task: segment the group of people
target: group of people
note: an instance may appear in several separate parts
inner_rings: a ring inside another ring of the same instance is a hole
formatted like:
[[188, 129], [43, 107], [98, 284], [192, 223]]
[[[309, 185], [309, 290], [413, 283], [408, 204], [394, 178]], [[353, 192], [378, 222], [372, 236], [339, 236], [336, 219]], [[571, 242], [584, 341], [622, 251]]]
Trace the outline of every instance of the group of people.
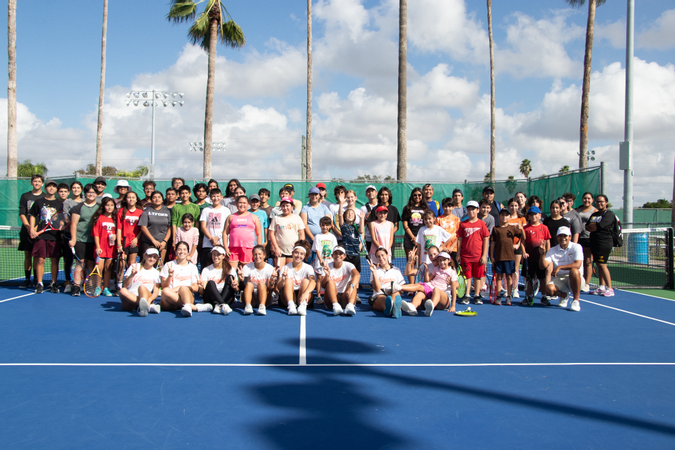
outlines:
[[[44, 262], [51, 259], [52, 280], [57, 279], [60, 258], [64, 258], [65, 292], [78, 297], [84, 277], [96, 266], [103, 275], [102, 296], [118, 295], [124, 310], [146, 314], [179, 309], [185, 317], [197, 312], [230, 313], [237, 300], [242, 304], [244, 314], [266, 315], [266, 308], [276, 303], [291, 315], [305, 315], [307, 309], [321, 303], [335, 314], [355, 315], [361, 274], [361, 253], [366, 252], [373, 292], [368, 301], [372, 309], [392, 318], [444, 309], [454, 312], [457, 304], [482, 303], [488, 260], [502, 293], [495, 303], [510, 305], [519, 295], [520, 266], [527, 280], [522, 304], [532, 305], [541, 285], [541, 304], [550, 305], [551, 296], [560, 298], [558, 305], [579, 311], [579, 293], [588, 291], [594, 262], [600, 283], [594, 295], [614, 296], [607, 264], [617, 226], [615, 216], [607, 208], [607, 196], [583, 193], [581, 206], [574, 208], [576, 197], [570, 192], [551, 202], [548, 217], [543, 212], [542, 199], [519, 192], [504, 205], [494, 199], [494, 188], [485, 187], [481, 199], [465, 202], [462, 190], [455, 189], [452, 196], [436, 202], [432, 184], [414, 188], [400, 214], [387, 187], [366, 186], [364, 206], [357, 206], [358, 194], [339, 185], [332, 190], [336, 202], [329, 202], [325, 183], [310, 188], [307, 204], [295, 198], [294, 185], [286, 184], [278, 191], [279, 200], [273, 205], [269, 203], [272, 193], [266, 188], [250, 195], [237, 179], [230, 180], [223, 193], [215, 180], [189, 187], [182, 178], [173, 178], [171, 187], [162, 193], [151, 180], [143, 182], [143, 194], [134, 192], [126, 180], [116, 181], [114, 195], [104, 193], [108, 182], [103, 176], [83, 186], [78, 180], [69, 185], [35, 175], [31, 181], [33, 189], [21, 196], [19, 209], [21, 228], [19, 250], [24, 252], [25, 287], [30, 287], [33, 271], [36, 293], [43, 293]], [[404, 272], [394, 265], [394, 240], [401, 225], [406, 261]], [[458, 272], [464, 275], [475, 294], [457, 299]], [[58, 294], [60, 288], [54, 280], [46, 289]]]

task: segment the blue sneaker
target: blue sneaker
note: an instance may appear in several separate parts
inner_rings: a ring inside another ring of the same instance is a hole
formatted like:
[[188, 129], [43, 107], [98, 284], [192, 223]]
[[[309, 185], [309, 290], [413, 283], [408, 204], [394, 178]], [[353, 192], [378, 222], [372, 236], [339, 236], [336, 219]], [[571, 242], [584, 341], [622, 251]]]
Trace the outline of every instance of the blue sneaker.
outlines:
[[392, 314], [393, 312], [393, 317], [398, 319], [401, 318], [402, 313], [401, 310], [402, 303], [402, 299], [400, 295], [398, 295], [395, 300], [394, 302], [393, 309]]
[[385, 300], [385, 306], [384, 313], [385, 317], [389, 317], [392, 315], [393, 301], [391, 296], [387, 296]]
[[96, 296], [100, 295], [101, 291], [101, 288], [100, 287], [96, 287], [95, 289], [94, 296]]
[[109, 290], [108, 288], [104, 288], [102, 292], [101, 293], [102, 296], [109, 297], [113, 296], [113, 295]]

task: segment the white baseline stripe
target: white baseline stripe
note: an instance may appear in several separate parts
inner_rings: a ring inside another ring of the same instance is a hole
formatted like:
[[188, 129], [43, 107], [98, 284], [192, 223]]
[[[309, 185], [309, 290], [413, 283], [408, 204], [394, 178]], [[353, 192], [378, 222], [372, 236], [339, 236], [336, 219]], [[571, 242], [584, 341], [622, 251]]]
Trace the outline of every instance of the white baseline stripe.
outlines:
[[29, 293], [27, 294], [26, 294], [19, 296], [3, 300], [0, 300], [0, 303], [6, 302], [17, 299], [32, 295], [35, 295], [35, 293]]
[[563, 366], [675, 366], [675, 362], [585, 362], [551, 363], [455, 363], [439, 364], [423, 363], [417, 364], [375, 363], [321, 364], [278, 364], [232, 363], [0, 363], [0, 367], [30, 367], [34, 366], [43, 367], [49, 367], [53, 366], [60, 367], [308, 367], [418, 367], [422, 368], [439, 367], [514, 367]]
[[307, 365], [306, 354], [306, 316], [301, 316], [299, 347], [299, 365]]
[[623, 289], [615, 289], [620, 291], [638, 295], [646, 296], [648, 297], [655, 298], [671, 302], [675, 302], [675, 300], [653, 295], [638, 292], [634, 292], [629, 290]]
[[618, 311], [633, 315], [651, 320], [667, 324], [675, 327], [675, 323], [673, 323], [648, 316], [643, 315], [628, 311], [602, 304], [583, 299], [580, 299], [581, 301], [599, 306]]

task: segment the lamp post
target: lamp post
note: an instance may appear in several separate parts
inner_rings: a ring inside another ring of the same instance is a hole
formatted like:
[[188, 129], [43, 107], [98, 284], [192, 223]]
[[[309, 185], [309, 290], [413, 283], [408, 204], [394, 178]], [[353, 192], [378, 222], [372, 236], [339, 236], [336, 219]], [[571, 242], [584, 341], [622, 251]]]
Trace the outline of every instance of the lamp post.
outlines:
[[155, 149], [154, 145], [155, 137], [155, 106], [174, 106], [179, 105], [181, 106], [185, 103], [181, 100], [184, 94], [180, 92], [173, 92], [152, 90], [150, 91], [132, 91], [127, 94], [126, 106], [132, 104], [135, 106], [141, 105], [145, 107], [152, 107], [151, 158], [149, 173], [149, 179], [154, 180], [154, 171]]

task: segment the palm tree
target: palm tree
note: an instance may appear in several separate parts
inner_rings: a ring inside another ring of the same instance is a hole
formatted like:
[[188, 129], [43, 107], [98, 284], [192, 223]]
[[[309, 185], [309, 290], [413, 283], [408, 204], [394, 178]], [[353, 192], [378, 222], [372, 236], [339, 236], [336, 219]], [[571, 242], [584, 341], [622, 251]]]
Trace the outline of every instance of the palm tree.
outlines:
[[104, 93], [105, 87], [106, 54], [107, 17], [108, 11], [108, 0], [104, 0], [103, 14], [102, 37], [101, 65], [98, 113], [96, 146], [96, 175], [99, 176], [102, 174], [102, 146], [103, 124]]
[[[586, 38], [584, 64], [584, 72], [582, 88], [581, 116], [580, 123], [580, 140], [579, 163], [579, 168], [584, 168], [588, 166], [588, 128], [589, 106], [589, 99], [591, 76], [591, 66], [593, 42], [594, 26], [595, 14], [596, 6], [601, 6], [607, 0], [590, 0], [586, 34]], [[573, 7], [580, 7], [585, 4], [585, 0], [564, 0]]]
[[16, 109], [17, 105], [16, 92], [16, 10], [17, 4], [16, 0], [8, 0], [8, 104], [8, 111], [7, 158], [7, 177], [17, 177], [17, 132], [16, 128], [17, 122]]
[[527, 178], [529, 178], [529, 174], [530, 174], [532, 170], [531, 161], [528, 159], [524, 159], [521, 163], [520, 167], [519, 168], [520, 173], [524, 175]]
[[397, 123], [398, 127], [397, 146], [397, 181], [405, 181], [407, 177], [407, 136], [406, 132], [407, 124], [407, 0], [399, 0], [400, 4], [399, 19], [399, 54], [398, 77], [398, 112]]
[[487, 0], [488, 27], [489, 33], [490, 64], [491, 95], [491, 130], [490, 153], [490, 181], [494, 183], [495, 177], [495, 159], [496, 155], [495, 142], [495, 88], [494, 65], [494, 55], [493, 40], [492, 25], [491, 4], [491, 0]]
[[306, 124], [306, 155], [305, 178], [307, 180], [312, 180], [312, 102], [313, 68], [312, 45], [312, 0], [307, 0], [307, 101]]
[[[206, 180], [211, 178], [212, 152], [213, 105], [215, 86], [216, 45], [220, 36], [220, 42], [229, 47], [239, 48], [245, 44], [245, 39], [242, 29], [232, 19], [220, 0], [202, 0], [196, 3], [189, 0], [171, 0], [171, 9], [167, 16], [168, 20], [177, 23], [194, 20], [198, 3], [206, 2], [204, 9], [194, 22], [188, 33], [189, 40], [195, 45], [199, 44], [202, 49], [208, 51], [208, 69], [205, 112], [203, 177]], [[228, 20], [223, 20], [225, 15]]]
[[570, 171], [570, 166], [568, 165], [564, 165], [559, 169], [559, 173], [562, 174], [566, 173]]
[[17, 176], [30, 178], [34, 175], [39, 174], [45, 176], [47, 175], [48, 169], [44, 163], [39, 163], [33, 164], [30, 159], [28, 159], [21, 163], [17, 165]]

